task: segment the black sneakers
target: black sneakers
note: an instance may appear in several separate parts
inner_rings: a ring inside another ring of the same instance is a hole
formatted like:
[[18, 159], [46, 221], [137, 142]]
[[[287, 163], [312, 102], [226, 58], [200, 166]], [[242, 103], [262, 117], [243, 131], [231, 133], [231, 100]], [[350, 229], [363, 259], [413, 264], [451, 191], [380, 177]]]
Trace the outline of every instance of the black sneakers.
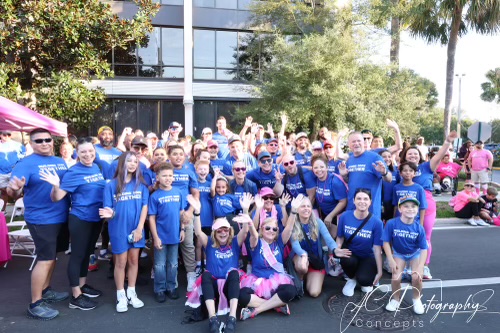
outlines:
[[166, 297], [165, 292], [157, 292], [159, 293], [155, 293], [155, 300], [159, 303], [164, 303], [166, 301]]
[[228, 316], [228, 317], [225, 324], [224, 333], [233, 333], [235, 332], [236, 322], [236, 318], [232, 316]]
[[45, 301], [41, 300], [29, 306], [27, 312], [27, 316], [34, 319], [47, 321], [52, 319], [59, 315], [59, 311], [51, 308]]
[[211, 317], [209, 321], [209, 332], [212, 333], [220, 333], [223, 323], [220, 322], [216, 314], [215, 316]]
[[70, 301], [69, 306], [70, 309], [91, 310], [95, 308], [96, 308], [97, 304], [98, 303], [92, 300], [88, 297], [83, 294], [80, 294], [80, 296], [76, 298], [72, 296]]
[[102, 293], [101, 291], [94, 288], [87, 284], [86, 284], [81, 287], [80, 288], [81, 292], [86, 296], [90, 298], [94, 298], [98, 297], [102, 295]]
[[58, 302], [64, 300], [65, 300], [69, 297], [69, 293], [67, 292], [59, 292], [54, 290], [49, 287], [48, 287], [42, 295], [42, 298], [44, 302], [51, 303]]
[[167, 291], [166, 293], [167, 297], [168, 297], [173, 300], [175, 300], [179, 298], [179, 294], [177, 290], [177, 288], [171, 291]]

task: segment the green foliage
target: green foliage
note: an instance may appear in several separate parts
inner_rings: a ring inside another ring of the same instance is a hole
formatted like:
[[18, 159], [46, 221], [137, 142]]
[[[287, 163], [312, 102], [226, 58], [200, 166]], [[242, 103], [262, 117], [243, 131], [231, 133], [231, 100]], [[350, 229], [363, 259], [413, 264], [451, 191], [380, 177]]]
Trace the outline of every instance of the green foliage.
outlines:
[[492, 134], [490, 142], [499, 143], [500, 143], [500, 119], [495, 119], [490, 122], [490, 124], [492, 127]]
[[[443, 113], [443, 109], [432, 109], [426, 112], [422, 112], [419, 116], [418, 122], [420, 126], [420, 135], [425, 138], [426, 143], [431, 144], [442, 144], [443, 140], [442, 134], [444, 130], [444, 125], [442, 121]], [[467, 130], [475, 121], [470, 119], [461, 119], [461, 130], [460, 137], [467, 138]], [[454, 115], [451, 120], [451, 127], [454, 131], [457, 127], [457, 119]]]
[[136, 0], [138, 11], [134, 18], [129, 20], [120, 18], [111, 11], [110, 5], [98, 0], [77, 0], [63, 1], [41, 0], [36, 1], [14, 0], [5, 0], [0, 3], [0, 20], [3, 24], [0, 34], [0, 94], [34, 108], [41, 113], [68, 122], [73, 128], [83, 128], [88, 125], [94, 112], [104, 100], [103, 91], [87, 89], [84, 84], [94, 77], [101, 79], [112, 76], [112, 72], [106, 58], [112, 48], [120, 49], [145, 40], [147, 32], [152, 31], [151, 18], [159, 10], [159, 5], [150, 0]]
[[481, 84], [481, 89], [482, 87], [483, 92], [480, 96], [482, 100], [489, 102], [495, 101], [500, 104], [500, 67], [493, 70], [489, 70], [485, 75], [489, 82], [485, 82]]

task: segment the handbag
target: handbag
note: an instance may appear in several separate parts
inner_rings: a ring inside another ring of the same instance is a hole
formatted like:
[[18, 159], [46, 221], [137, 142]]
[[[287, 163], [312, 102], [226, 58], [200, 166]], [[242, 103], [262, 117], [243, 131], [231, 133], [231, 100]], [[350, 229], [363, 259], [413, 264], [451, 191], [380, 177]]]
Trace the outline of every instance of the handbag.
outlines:
[[348, 246], [353, 239], [358, 233], [366, 224], [372, 216], [372, 213], [369, 213], [367, 217], [365, 218], [361, 224], [349, 238], [343, 243], [341, 248], [343, 249], [348, 248]]
[[320, 270], [325, 269], [325, 265], [323, 260], [315, 254], [314, 254], [312, 250], [312, 246], [311, 242], [309, 238], [304, 231], [302, 224], [301, 226], [304, 237], [306, 240], [308, 244], [309, 250], [307, 251], [308, 255], [309, 265], [315, 270]]

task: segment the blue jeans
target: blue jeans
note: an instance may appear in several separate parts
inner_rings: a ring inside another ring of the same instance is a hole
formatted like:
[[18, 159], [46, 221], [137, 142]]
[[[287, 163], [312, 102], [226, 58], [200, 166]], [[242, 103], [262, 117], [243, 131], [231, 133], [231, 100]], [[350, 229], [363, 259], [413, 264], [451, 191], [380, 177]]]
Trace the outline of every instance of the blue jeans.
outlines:
[[154, 291], [155, 293], [175, 290], [176, 286], [177, 275], [178, 265], [178, 252], [179, 244], [170, 244], [172, 245], [163, 244], [161, 251], [154, 247], [154, 256], [155, 254], [154, 263]]

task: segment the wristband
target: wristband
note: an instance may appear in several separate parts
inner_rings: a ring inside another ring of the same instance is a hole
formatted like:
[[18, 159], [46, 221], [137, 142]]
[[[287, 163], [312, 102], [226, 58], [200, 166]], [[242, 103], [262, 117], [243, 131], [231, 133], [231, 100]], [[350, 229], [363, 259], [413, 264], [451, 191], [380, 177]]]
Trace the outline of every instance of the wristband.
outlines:
[[182, 229], [180, 230], [185, 232], [186, 230], [186, 228], [180, 228]]
[[193, 212], [193, 215], [196, 216], [200, 216], [200, 213], [197, 213]]
[[388, 170], [386, 170], [385, 174], [382, 175], [383, 177], [387, 176], [388, 172]]
[[291, 211], [291, 214], [297, 214], [297, 212]]

